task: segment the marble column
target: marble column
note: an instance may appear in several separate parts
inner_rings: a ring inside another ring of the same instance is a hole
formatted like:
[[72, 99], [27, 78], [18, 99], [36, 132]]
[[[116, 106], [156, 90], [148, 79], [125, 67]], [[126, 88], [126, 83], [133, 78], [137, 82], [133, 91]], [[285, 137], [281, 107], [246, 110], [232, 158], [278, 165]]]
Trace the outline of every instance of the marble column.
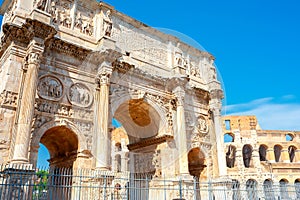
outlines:
[[226, 160], [223, 144], [224, 144], [224, 140], [222, 126], [221, 110], [222, 106], [221, 100], [223, 96], [223, 94], [222, 90], [217, 89], [211, 91], [211, 98], [209, 103], [210, 109], [212, 112], [213, 119], [214, 123], [214, 127], [216, 142], [216, 147], [218, 164], [219, 176], [223, 176], [227, 175]]
[[185, 116], [184, 107], [184, 103], [185, 91], [184, 90], [180, 85], [173, 90], [173, 94], [175, 95], [176, 101], [176, 120], [177, 128], [176, 137], [178, 146], [179, 154], [179, 173], [182, 174], [189, 174], [188, 165], [188, 159], [187, 155], [188, 153], [187, 146], [186, 129]]
[[111, 150], [109, 143], [110, 143], [109, 130], [108, 132], [109, 118], [109, 87], [111, 71], [103, 71], [98, 76], [98, 87], [95, 93], [95, 116], [94, 120], [95, 128], [96, 152], [96, 168], [103, 170], [109, 170], [110, 166], [109, 164], [110, 158], [109, 159]]
[[15, 144], [14, 148], [13, 153], [12, 163], [29, 163], [28, 157], [28, 153], [31, 135], [31, 126], [32, 120], [34, 116], [34, 111], [35, 97], [37, 86], [38, 81], [39, 59], [39, 53], [35, 52], [29, 52], [26, 58], [26, 63], [24, 68], [25, 72], [24, 74], [25, 76], [23, 84], [21, 85], [22, 91], [19, 95], [20, 100], [18, 101], [21, 103], [19, 107], [19, 114], [16, 119], [16, 125]]

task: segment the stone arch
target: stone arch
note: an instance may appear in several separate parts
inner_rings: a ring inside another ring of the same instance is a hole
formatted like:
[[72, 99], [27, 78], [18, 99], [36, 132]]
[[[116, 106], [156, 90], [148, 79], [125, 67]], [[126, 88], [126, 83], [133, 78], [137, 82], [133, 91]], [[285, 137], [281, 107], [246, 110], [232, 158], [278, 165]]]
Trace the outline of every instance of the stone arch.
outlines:
[[295, 180], [294, 183], [296, 195], [297, 199], [300, 199], [300, 178], [299, 178]]
[[280, 189], [280, 195], [282, 199], [289, 199], [288, 189], [287, 187], [289, 186], [287, 186], [289, 182], [287, 179], [282, 179], [279, 181]]
[[267, 154], [268, 146], [263, 144], [262, 143], [259, 147], [259, 155], [260, 161], [267, 161]]
[[258, 196], [257, 188], [258, 184], [256, 180], [252, 179], [248, 179], [246, 183], [246, 188], [248, 199], [258, 199], [257, 195]]
[[244, 145], [242, 150], [243, 158], [244, 166], [247, 168], [249, 168], [251, 164], [252, 158], [253, 147], [249, 144], [245, 144], [247, 145]]
[[191, 149], [188, 154], [188, 164], [189, 172], [192, 176], [197, 177], [199, 178], [201, 173], [206, 166], [205, 163], [206, 158], [205, 155], [202, 150], [198, 147]]
[[[33, 136], [31, 142], [31, 149], [35, 149], [39, 147], [39, 144], [43, 136], [47, 131], [52, 129], [55, 128], [62, 128], [70, 130], [76, 136], [78, 143], [77, 147], [77, 151], [76, 153], [90, 154], [91, 153], [88, 149], [87, 147], [86, 138], [80, 131], [73, 123], [67, 120], [53, 120], [42, 125], [37, 131], [33, 133]], [[35, 164], [37, 158], [33, 158], [38, 155], [31, 155], [32, 159], [31, 158], [31, 162], [35, 162], [32, 164]]]
[[167, 115], [166, 110], [163, 109], [161, 105], [160, 105], [155, 101], [144, 94], [139, 96], [137, 95], [132, 95], [128, 92], [121, 94], [123, 95], [117, 98], [113, 98], [114, 100], [112, 101], [111, 99], [111, 116], [115, 116], [115, 114], [122, 104], [123, 104], [130, 101], [131, 100], [142, 100], [150, 105], [158, 114], [160, 118], [160, 123], [161, 127], [160, 131], [161, 131], [165, 128], [166, 128], [168, 121], [166, 117]]
[[227, 143], [234, 142], [235, 136], [233, 133], [227, 133], [225, 134], [224, 135], [224, 143]]
[[281, 154], [282, 148], [283, 150], [282, 146], [277, 144], [277, 145], [274, 146], [274, 151], [275, 161], [278, 162], [280, 161]]
[[295, 134], [291, 133], [287, 133], [285, 136], [286, 141], [293, 141], [295, 137]]
[[273, 186], [273, 181], [271, 179], [267, 179], [263, 182], [263, 186], [265, 197], [266, 200], [274, 200], [275, 198], [275, 196]]
[[295, 161], [295, 156], [297, 148], [294, 146], [292, 145], [288, 147], [288, 149], [289, 159], [291, 163]]
[[[144, 132], [145, 136], [141, 138], [148, 138], [153, 137], [159, 134], [165, 133], [167, 126], [166, 114], [164, 110], [156, 103], [151, 99], [146, 97], [140, 99], [136, 99], [128, 98], [131, 96], [127, 96], [120, 99], [125, 100], [120, 104], [121, 101], [118, 102], [118, 104], [112, 105], [112, 110], [114, 118], [121, 122], [129, 137], [130, 143], [134, 140], [135, 143], [137, 140], [132, 138], [138, 138], [142, 135], [135, 135]], [[134, 110], [139, 108], [141, 112], [148, 112], [139, 114]], [[143, 116], [143, 119], [139, 120], [139, 116]], [[130, 107], [133, 107], [132, 111]]]

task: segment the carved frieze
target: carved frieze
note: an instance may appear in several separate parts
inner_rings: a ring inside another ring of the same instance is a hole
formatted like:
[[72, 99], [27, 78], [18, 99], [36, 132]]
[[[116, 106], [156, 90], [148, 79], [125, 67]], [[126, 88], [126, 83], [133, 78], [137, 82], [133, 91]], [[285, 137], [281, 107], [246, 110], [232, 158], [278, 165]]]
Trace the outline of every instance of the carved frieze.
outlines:
[[10, 91], [4, 90], [0, 95], [0, 105], [16, 107], [17, 103], [18, 93], [17, 93]]
[[49, 117], [45, 116], [37, 115], [33, 118], [32, 127], [33, 128], [32, 131], [33, 131], [38, 128], [39, 128], [44, 124], [51, 121], [52, 120], [54, 119], [51, 117]]
[[87, 122], [79, 121], [75, 120], [74, 123], [76, 126], [80, 131], [85, 136], [88, 149], [89, 150], [91, 150], [92, 144], [92, 138], [93, 140], [92, 133], [92, 126], [93, 126], [92, 122]]
[[56, 102], [39, 99], [37, 99], [36, 102], [35, 107], [36, 111], [48, 114], [56, 115], [65, 117], [70, 118], [76, 119], [93, 120], [93, 111], [91, 110], [83, 109], [78, 107], [74, 107], [69, 105], [60, 104]]
[[38, 90], [38, 95], [42, 98], [55, 101], [58, 101], [62, 98], [63, 94], [63, 85], [59, 79], [53, 76], [48, 76], [48, 75], [40, 78], [37, 90]]
[[79, 83], [75, 83], [69, 88], [68, 97], [69, 100], [71, 104], [81, 107], [88, 107], [92, 104], [93, 98], [93, 97], [89, 89], [86, 85]]

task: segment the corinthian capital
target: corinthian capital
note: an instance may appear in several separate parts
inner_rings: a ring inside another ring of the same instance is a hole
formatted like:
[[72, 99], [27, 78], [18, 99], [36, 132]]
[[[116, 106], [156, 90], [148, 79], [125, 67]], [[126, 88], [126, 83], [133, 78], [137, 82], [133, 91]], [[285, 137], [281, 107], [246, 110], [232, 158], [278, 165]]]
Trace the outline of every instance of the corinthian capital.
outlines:
[[183, 106], [184, 104], [185, 92], [183, 88], [179, 86], [177, 87], [173, 90], [173, 93], [176, 99], [176, 102], [177, 106]]
[[38, 65], [40, 61], [40, 54], [36, 52], [31, 52], [27, 55], [26, 60], [27, 64], [34, 64]]
[[96, 82], [98, 85], [99, 88], [101, 85], [109, 85], [110, 83], [110, 79], [111, 73], [109, 72], [101, 72], [103, 73], [99, 73], [96, 78]]

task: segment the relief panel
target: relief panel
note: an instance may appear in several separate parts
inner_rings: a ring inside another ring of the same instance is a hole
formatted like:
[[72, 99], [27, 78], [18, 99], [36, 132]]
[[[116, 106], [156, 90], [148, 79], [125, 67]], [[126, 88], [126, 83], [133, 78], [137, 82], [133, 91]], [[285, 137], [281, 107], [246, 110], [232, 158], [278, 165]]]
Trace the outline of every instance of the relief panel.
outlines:
[[57, 78], [53, 76], [51, 76], [45, 75], [47, 76], [42, 76], [39, 81], [37, 89], [38, 93], [38, 94], [41, 98], [50, 100], [54, 101], [58, 101], [62, 98], [63, 94], [63, 86], [60, 80]]
[[89, 89], [86, 85], [79, 83], [74, 83], [70, 88], [68, 94], [68, 98], [71, 104], [75, 105], [79, 107], [88, 107], [92, 104], [93, 98]]

